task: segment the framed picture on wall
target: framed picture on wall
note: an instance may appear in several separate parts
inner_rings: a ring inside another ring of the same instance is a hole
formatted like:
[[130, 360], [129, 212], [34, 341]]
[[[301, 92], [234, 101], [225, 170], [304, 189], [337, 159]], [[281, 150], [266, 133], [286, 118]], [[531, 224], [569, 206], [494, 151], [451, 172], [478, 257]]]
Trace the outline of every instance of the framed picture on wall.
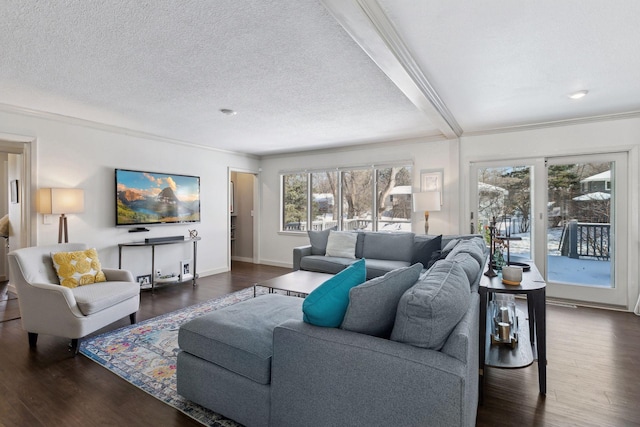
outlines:
[[443, 205], [443, 169], [434, 169], [430, 170], [422, 170], [420, 176], [420, 191], [423, 192], [437, 191], [440, 192], [440, 204]]

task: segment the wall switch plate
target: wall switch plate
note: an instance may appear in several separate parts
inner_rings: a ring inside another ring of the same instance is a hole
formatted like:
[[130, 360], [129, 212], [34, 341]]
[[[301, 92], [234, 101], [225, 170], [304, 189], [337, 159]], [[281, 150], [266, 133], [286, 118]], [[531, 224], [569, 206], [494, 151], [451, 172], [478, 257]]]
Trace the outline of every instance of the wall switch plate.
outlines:
[[48, 214], [44, 214], [43, 217], [43, 224], [46, 225], [52, 225], [53, 223], [53, 219], [54, 215]]
[[156, 269], [156, 273], [155, 271], [156, 277], [160, 277], [162, 275], [161, 273], [161, 269]]

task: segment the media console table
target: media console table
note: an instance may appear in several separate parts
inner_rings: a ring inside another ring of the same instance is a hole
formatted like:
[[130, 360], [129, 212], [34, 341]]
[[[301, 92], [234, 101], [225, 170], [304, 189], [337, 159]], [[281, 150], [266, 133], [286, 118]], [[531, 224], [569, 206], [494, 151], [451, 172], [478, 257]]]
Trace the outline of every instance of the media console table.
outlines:
[[[191, 238], [182, 240], [176, 240], [156, 242], [137, 241], [118, 244], [119, 250], [119, 268], [122, 268], [122, 249], [125, 247], [151, 247], [151, 280], [150, 278], [151, 289], [153, 292], [156, 283], [155, 274], [155, 247], [159, 246], [176, 244], [193, 243], [193, 266], [191, 279], [193, 286], [196, 286], [197, 272], [196, 266], [197, 254], [197, 244], [201, 239], [200, 237]], [[177, 283], [177, 279], [173, 281]]]
[[[479, 342], [480, 346], [479, 357], [479, 399], [481, 404], [483, 397], [484, 369], [486, 365], [500, 368], [521, 368], [531, 365], [537, 358], [539, 387], [540, 394], [546, 395], [546, 319], [545, 292], [546, 284], [534, 263], [529, 262], [530, 270], [523, 272], [523, 278], [520, 285], [511, 285], [503, 284], [501, 274], [495, 277], [490, 278], [484, 275], [481, 279], [479, 288], [480, 306]], [[518, 312], [519, 327], [518, 332], [519, 338], [515, 348], [499, 344], [492, 345], [490, 341], [491, 327], [488, 310], [489, 299], [494, 293], [522, 294], [526, 296], [527, 302], [528, 321], [522, 312]]]

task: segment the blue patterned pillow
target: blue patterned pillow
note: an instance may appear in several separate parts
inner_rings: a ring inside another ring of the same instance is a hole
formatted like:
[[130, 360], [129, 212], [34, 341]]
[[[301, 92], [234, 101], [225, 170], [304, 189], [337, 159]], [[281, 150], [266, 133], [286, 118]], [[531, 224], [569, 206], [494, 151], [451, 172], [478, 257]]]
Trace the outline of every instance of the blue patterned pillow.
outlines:
[[329, 327], [339, 327], [342, 322], [349, 303], [349, 292], [351, 288], [365, 282], [366, 278], [366, 274], [365, 259], [360, 259], [322, 284], [308, 295], [305, 299], [302, 306], [304, 323], [305, 322], [318, 326]]

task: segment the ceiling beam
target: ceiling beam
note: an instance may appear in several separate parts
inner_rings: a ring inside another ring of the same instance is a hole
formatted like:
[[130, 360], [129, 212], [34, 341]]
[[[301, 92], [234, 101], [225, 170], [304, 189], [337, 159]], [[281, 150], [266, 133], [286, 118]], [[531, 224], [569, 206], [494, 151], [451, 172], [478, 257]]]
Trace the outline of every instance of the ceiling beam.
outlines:
[[418, 108], [435, 124], [446, 138], [458, 138], [464, 132], [430, 83], [414, 59], [406, 46], [376, 0], [321, 0], [327, 9], [354, 40], [405, 95]]

